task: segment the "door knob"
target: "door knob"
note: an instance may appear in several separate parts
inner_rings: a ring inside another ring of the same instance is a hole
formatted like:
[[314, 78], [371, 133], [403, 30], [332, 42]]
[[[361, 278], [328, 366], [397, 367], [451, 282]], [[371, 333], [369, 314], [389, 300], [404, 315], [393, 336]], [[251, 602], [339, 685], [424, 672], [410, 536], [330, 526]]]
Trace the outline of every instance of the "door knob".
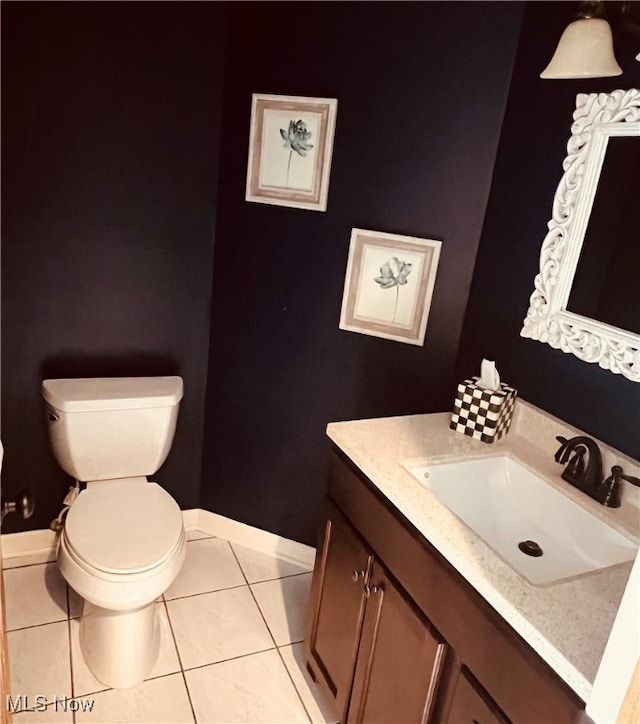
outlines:
[[29, 489], [23, 488], [16, 494], [16, 499], [12, 501], [8, 501], [2, 498], [1, 503], [1, 515], [0, 522], [9, 513], [16, 512], [20, 514], [23, 519], [29, 518], [34, 513], [34, 499]]

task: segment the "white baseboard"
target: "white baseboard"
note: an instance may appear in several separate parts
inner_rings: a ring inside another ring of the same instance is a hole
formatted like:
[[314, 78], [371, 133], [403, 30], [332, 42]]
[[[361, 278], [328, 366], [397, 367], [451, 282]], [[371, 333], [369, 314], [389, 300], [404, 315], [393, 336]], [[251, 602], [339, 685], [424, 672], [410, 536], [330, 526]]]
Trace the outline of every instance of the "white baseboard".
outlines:
[[[310, 567], [314, 567], [315, 549], [306, 545], [202, 509], [191, 509], [182, 511], [185, 530], [198, 530], [213, 536], [220, 537], [251, 549]], [[2, 535], [2, 558], [6, 559], [24, 556], [51, 554], [55, 550], [56, 535], [52, 530], [42, 529]]]
[[191, 509], [187, 510], [182, 510], [183, 521], [184, 527], [186, 531], [198, 530], [198, 523], [199, 515], [201, 511], [200, 509]]
[[214, 536], [220, 537], [248, 548], [273, 556], [299, 563], [309, 567], [313, 567], [315, 558], [315, 548], [280, 536], [276, 534], [260, 529], [202, 509], [198, 509], [197, 529]]
[[2, 534], [2, 558], [10, 558], [27, 555], [31, 555], [46, 554], [55, 549], [56, 541], [56, 533], [49, 529], [34, 530], [7, 534]]

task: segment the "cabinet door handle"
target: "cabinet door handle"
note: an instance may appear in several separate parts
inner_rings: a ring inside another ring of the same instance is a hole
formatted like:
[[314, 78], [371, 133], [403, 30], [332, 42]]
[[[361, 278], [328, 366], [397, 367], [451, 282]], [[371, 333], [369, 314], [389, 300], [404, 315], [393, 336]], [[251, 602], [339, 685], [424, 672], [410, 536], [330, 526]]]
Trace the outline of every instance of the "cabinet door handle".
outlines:
[[364, 594], [367, 599], [372, 595], [376, 594], [382, 591], [382, 586], [373, 585], [365, 584], [364, 589]]
[[364, 579], [365, 575], [365, 571], [363, 570], [359, 570], [354, 569], [351, 574], [351, 578], [354, 583], [357, 583], [360, 578]]

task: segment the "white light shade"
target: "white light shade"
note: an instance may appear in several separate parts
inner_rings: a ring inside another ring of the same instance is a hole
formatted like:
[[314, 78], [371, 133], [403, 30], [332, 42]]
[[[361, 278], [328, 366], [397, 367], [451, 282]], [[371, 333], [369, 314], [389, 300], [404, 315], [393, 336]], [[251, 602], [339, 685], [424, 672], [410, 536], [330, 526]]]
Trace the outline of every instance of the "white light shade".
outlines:
[[622, 71], [615, 58], [614, 54], [611, 29], [607, 21], [601, 18], [581, 18], [568, 25], [561, 37], [553, 57], [548, 65], [540, 75], [541, 78], [554, 79], [608, 77], [621, 75]]

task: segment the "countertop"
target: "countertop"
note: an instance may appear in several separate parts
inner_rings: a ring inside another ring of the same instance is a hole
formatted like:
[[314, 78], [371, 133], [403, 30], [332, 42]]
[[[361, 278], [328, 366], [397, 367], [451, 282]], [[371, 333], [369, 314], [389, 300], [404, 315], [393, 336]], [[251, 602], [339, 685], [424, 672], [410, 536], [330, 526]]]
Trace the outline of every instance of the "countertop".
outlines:
[[[493, 550], [412, 477], [402, 464], [410, 459], [430, 464], [501, 455], [513, 457], [543, 477], [554, 486], [637, 543], [640, 525], [638, 506], [640, 499], [637, 489], [625, 483], [622, 508], [614, 510], [604, 508], [560, 479], [560, 468], [552, 457], [558, 446], [554, 436], [561, 433], [569, 437], [582, 432], [518, 399], [511, 429], [501, 440], [488, 445], [449, 429], [450, 413], [441, 413], [329, 423], [326, 434], [360, 469], [385, 496], [531, 646], [583, 700], [587, 701], [633, 562], [544, 587], [532, 585], [501, 560]], [[629, 474], [640, 475], [640, 464], [600, 443], [605, 466], [618, 462]]]

